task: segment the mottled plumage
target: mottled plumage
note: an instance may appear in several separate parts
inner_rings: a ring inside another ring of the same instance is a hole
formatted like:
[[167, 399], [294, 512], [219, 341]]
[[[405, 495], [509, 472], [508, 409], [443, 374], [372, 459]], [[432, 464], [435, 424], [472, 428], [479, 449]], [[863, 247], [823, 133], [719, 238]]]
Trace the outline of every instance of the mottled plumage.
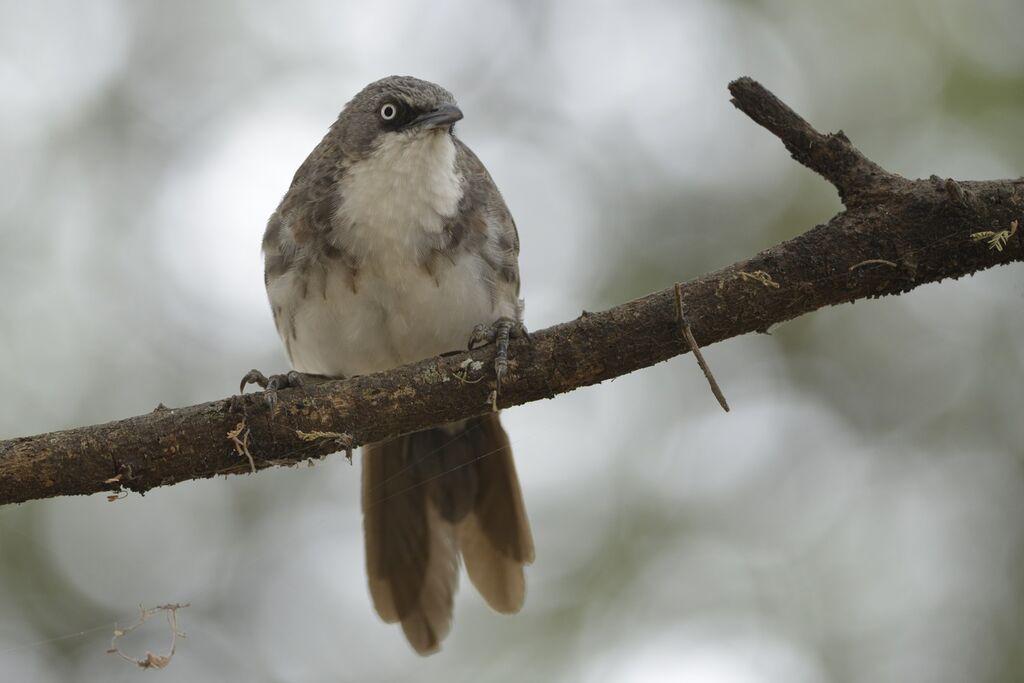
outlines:
[[[409, 77], [390, 77], [369, 85], [348, 103], [327, 134], [299, 168], [288, 191], [268, 223], [263, 242], [266, 284], [276, 325], [294, 370], [335, 377], [373, 373], [465, 346], [474, 326], [505, 318], [520, 321], [517, 230], [506, 205], [481, 161], [451, 131], [460, 114], [450, 93], [436, 85]], [[533, 546], [507, 438], [495, 414], [367, 446], [364, 450], [363, 501], [369, 582], [376, 609], [385, 621], [400, 622], [413, 647], [423, 655], [436, 650], [449, 628], [460, 550], [471, 579], [491, 606], [504, 613], [518, 610], [524, 598], [523, 566], [533, 560]]]

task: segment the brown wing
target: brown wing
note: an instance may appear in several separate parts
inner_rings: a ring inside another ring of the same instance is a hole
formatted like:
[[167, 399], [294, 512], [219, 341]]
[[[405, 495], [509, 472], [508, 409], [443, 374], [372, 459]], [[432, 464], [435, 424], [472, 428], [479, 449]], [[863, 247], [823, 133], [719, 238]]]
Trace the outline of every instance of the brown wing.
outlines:
[[357, 271], [354, 258], [332, 240], [332, 223], [340, 201], [338, 181], [344, 173], [345, 157], [332, 131], [327, 134], [296, 171], [289, 189], [267, 223], [262, 244], [265, 286], [269, 289], [272, 282], [287, 273], [294, 273], [294, 292], [298, 295], [271, 302], [275, 323], [290, 359], [291, 345], [295, 338], [294, 320], [297, 308], [301, 306], [309, 291], [325, 287], [326, 269], [340, 270], [347, 273], [354, 291]]
[[465, 191], [458, 215], [462, 225], [456, 224], [453, 229], [469, 234], [469, 238], [464, 240], [455, 239], [456, 246], [472, 249], [481, 256], [493, 273], [487, 278], [491, 291], [492, 298], [510, 300], [519, 311], [518, 299], [520, 288], [518, 261], [520, 247], [517, 229], [511, 214], [500, 192], [483, 164], [465, 144], [455, 138], [457, 150], [457, 163], [462, 174], [466, 180]]
[[330, 231], [330, 222], [337, 205], [337, 179], [344, 162], [344, 156], [329, 131], [296, 171], [289, 189], [268, 221], [263, 238], [262, 247], [265, 260], [265, 281], [267, 282], [316, 255], [312, 247], [314, 242], [321, 244]]

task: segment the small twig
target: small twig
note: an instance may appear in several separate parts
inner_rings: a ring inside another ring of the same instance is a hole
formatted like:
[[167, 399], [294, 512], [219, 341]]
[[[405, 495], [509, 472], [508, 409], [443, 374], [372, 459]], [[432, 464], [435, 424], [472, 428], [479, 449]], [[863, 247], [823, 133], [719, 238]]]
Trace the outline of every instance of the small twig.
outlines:
[[742, 77], [729, 84], [733, 104], [753, 120], [777, 136], [784, 144], [795, 160], [820, 174], [836, 187], [845, 203], [849, 199], [854, 199], [868, 190], [876, 189], [892, 176], [857, 150], [842, 131], [832, 134], [822, 134], [776, 96], [751, 78]]
[[848, 270], [851, 271], [864, 266], [876, 264], [889, 266], [894, 268], [898, 268], [897, 264], [891, 261], [884, 259], [868, 259], [850, 266]]
[[[123, 629], [118, 628], [116, 623], [108, 653], [117, 655], [126, 661], [131, 662], [144, 669], [163, 669], [169, 664], [176, 651], [176, 641], [178, 637], [184, 638], [185, 634], [177, 629], [176, 614], [178, 609], [189, 607], [188, 603], [184, 604], [168, 604], [146, 609], [140, 605], [140, 618], [133, 624]], [[144, 658], [140, 659], [128, 655], [121, 651], [118, 645], [119, 639], [135, 630], [148, 620], [152, 616], [161, 611], [166, 612], [171, 632], [171, 638], [170, 649], [166, 655], [157, 655], [147, 650]]]
[[297, 430], [295, 432], [298, 437], [303, 440], [309, 442], [317, 441], [323, 439], [333, 439], [340, 447], [344, 448], [347, 460], [351, 466], [353, 459], [353, 447], [354, 440], [351, 434], [338, 432], [312, 431], [308, 432]]
[[683, 313], [682, 294], [682, 283], [675, 283], [677, 317], [681, 330], [709, 384], [713, 393], [724, 411], [729, 412], [729, 407], [722, 391], [705, 360], [698, 344], [695, 339]]
[[246, 456], [249, 462], [252, 473], [256, 473], [257, 469], [252, 455], [249, 449], [249, 439], [251, 434], [250, 430], [246, 427], [246, 420], [243, 416], [243, 418], [232, 431], [227, 432], [227, 438], [233, 442], [237, 454]]

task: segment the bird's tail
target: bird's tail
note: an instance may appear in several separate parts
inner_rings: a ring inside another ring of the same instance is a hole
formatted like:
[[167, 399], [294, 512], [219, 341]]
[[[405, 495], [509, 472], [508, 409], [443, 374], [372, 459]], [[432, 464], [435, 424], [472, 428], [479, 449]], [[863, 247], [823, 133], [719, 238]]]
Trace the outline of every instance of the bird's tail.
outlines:
[[436, 652], [451, 626], [454, 593], [457, 587], [459, 554], [464, 558], [470, 580], [492, 608], [506, 614], [520, 610], [525, 596], [523, 566], [534, 561], [534, 547], [507, 436], [496, 413], [367, 445], [363, 452], [362, 494], [367, 568], [370, 591], [378, 614], [388, 623], [400, 622], [408, 640], [421, 655]]

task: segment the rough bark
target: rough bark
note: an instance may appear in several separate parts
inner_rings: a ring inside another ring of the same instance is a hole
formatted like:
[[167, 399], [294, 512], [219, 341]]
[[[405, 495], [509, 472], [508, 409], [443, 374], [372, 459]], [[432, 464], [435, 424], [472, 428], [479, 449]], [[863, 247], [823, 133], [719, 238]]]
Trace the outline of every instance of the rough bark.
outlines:
[[[683, 309], [692, 333], [701, 346], [769, 327], [825, 306], [902, 293], [929, 282], [958, 277], [1024, 258], [1021, 232], [1016, 231], [1024, 206], [1024, 179], [987, 181], [909, 180], [884, 170], [857, 151], [843, 133], [820, 134], [771, 93], [747, 77], [729, 84], [735, 106], [780, 138], [795, 159], [835, 185], [846, 208], [827, 222], [750, 258], [682, 284]], [[372, 441], [487, 412], [493, 387], [490, 348], [441, 356], [381, 373], [281, 392], [278, 408], [272, 416], [259, 393], [177, 409], [165, 409], [115, 422], [0, 442], [0, 504], [54, 496], [128, 490], [144, 492], [156, 486], [298, 462]], [[496, 404], [506, 407], [547, 398], [658, 363], [690, 350], [679, 326], [674, 286], [648, 296], [533, 333], [530, 340], [513, 343], [509, 373]]]

